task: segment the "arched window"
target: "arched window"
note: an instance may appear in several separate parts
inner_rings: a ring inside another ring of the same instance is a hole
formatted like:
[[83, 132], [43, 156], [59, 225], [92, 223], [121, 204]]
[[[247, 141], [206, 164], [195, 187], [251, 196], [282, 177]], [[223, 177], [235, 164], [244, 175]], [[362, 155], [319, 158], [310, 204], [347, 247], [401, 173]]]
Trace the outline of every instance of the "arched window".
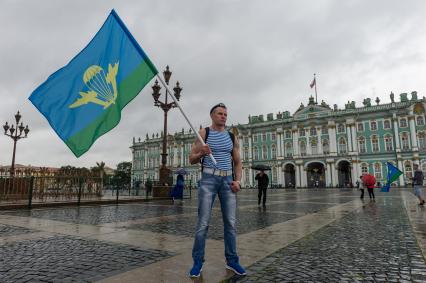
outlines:
[[390, 121], [389, 120], [385, 120], [384, 123], [384, 129], [390, 129], [391, 127]]
[[407, 127], [407, 120], [405, 118], [401, 118], [400, 121], [400, 127]]
[[328, 134], [328, 127], [329, 126], [326, 125], [322, 126], [321, 131], [322, 134], [324, 135]]
[[365, 138], [361, 136], [361, 137], [358, 138], [359, 152], [361, 153], [365, 153], [366, 151], [366, 149]]
[[404, 150], [408, 150], [409, 148], [409, 138], [407, 133], [405, 132], [401, 134], [401, 139], [402, 149]]
[[360, 132], [364, 131], [364, 126], [362, 122], [360, 123], [358, 123], [357, 126], [357, 130]]
[[345, 128], [343, 124], [338, 124], [337, 129], [338, 133], [344, 133], [345, 132]]
[[424, 120], [423, 116], [417, 116], [416, 121], [417, 121], [417, 125], [424, 125]]
[[289, 143], [286, 143], [285, 149], [285, 153], [286, 157], [292, 157], [293, 153], [292, 147], [292, 143], [291, 142], [287, 142]]
[[392, 136], [388, 135], [386, 136], [385, 137], [385, 145], [386, 151], [393, 151], [393, 141]]
[[339, 153], [346, 153], [347, 151], [346, 142], [345, 138], [341, 137], [339, 140]]
[[362, 163], [361, 166], [361, 172], [362, 174], [366, 174], [370, 171], [368, 169], [368, 164], [366, 163]]
[[265, 146], [263, 146], [262, 151], [262, 157], [264, 160], [267, 159], [267, 147]]
[[272, 159], [276, 159], [277, 155], [276, 154], [276, 146], [274, 145], [272, 145], [271, 149], [272, 155]]
[[376, 131], [377, 129], [377, 122], [375, 121], [371, 121], [370, 124], [370, 128], [372, 131]]
[[274, 132], [272, 133], [271, 134], [271, 140], [274, 141], [276, 140], [276, 133]]
[[300, 129], [299, 131], [299, 135], [300, 137], [304, 137], [305, 135], [305, 129]]
[[248, 160], [249, 158], [249, 149], [250, 148], [246, 147], [244, 149], [244, 158], [243, 156], [244, 160]]
[[323, 151], [324, 154], [329, 154], [329, 143], [328, 139], [323, 139], [322, 143]]
[[274, 167], [272, 169], [272, 181], [273, 183], [277, 183], [277, 169], [278, 168]]
[[379, 141], [377, 136], [375, 135], [374, 134], [371, 138], [372, 151], [375, 152], [379, 152]]
[[381, 179], [382, 177], [382, 168], [381, 163], [378, 163], [378, 162], [374, 164], [374, 174], [376, 178], [377, 179]]
[[420, 132], [418, 135], [418, 141], [419, 149], [421, 150], [425, 150], [426, 148], [426, 134], [424, 132]]
[[253, 151], [254, 153], [254, 157], [253, 155], [254, 160], [258, 160], [259, 158], [259, 152], [257, 147], [254, 147]]
[[316, 136], [317, 135], [317, 131], [315, 127], [312, 127], [310, 130], [310, 136]]
[[311, 153], [314, 155], [318, 154], [318, 151], [317, 140], [318, 139], [315, 138], [311, 139]]
[[411, 162], [409, 161], [405, 161], [404, 166], [405, 176], [407, 179], [411, 179], [413, 177], [412, 166]]
[[266, 141], [266, 133], [263, 133], [262, 136], [262, 140], [263, 142]]
[[301, 156], [305, 156], [306, 154], [306, 145], [304, 141], [301, 141], [299, 145], [300, 149], [300, 152]]

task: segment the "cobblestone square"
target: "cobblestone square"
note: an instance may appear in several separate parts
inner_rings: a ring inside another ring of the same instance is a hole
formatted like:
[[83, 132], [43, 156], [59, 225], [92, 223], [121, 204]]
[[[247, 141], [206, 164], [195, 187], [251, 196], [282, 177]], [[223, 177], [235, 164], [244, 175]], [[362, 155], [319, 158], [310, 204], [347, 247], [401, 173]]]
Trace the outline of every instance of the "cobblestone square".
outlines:
[[[206, 249], [206, 260], [201, 278], [196, 282], [426, 282], [425, 254], [426, 250], [426, 213], [409, 189], [394, 189], [389, 193], [377, 193], [376, 201], [360, 200], [358, 191], [333, 189], [319, 190], [292, 190], [277, 189], [268, 191], [268, 199], [266, 208], [257, 205], [257, 190], [246, 190], [238, 195], [238, 250], [241, 262], [247, 269], [248, 275], [240, 278], [224, 268], [223, 245], [223, 229], [219, 201], [214, 206]], [[197, 214], [197, 199], [195, 194], [182, 202], [162, 201], [114, 205], [44, 208], [37, 209], [0, 211], [0, 282], [191, 282], [187, 275], [192, 262], [191, 251]]]

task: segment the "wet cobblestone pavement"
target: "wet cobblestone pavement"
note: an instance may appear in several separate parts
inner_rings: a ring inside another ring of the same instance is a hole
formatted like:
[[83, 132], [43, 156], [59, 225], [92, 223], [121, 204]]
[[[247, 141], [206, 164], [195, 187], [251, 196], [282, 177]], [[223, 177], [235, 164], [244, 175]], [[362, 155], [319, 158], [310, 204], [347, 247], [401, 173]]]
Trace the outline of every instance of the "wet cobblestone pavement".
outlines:
[[[238, 231], [238, 249], [241, 262], [249, 270], [246, 277], [236, 277], [224, 268], [223, 247], [223, 227], [219, 203], [216, 199], [209, 230], [209, 240], [206, 246], [206, 260], [201, 278], [195, 282], [426, 282], [426, 267], [424, 255], [426, 251], [426, 210], [418, 205], [410, 190], [394, 190], [387, 194], [377, 193], [376, 202], [359, 201], [359, 191], [353, 190], [272, 190], [268, 192], [267, 208], [257, 207], [257, 191], [244, 191], [238, 195], [237, 227]], [[191, 251], [197, 215], [197, 199], [193, 197], [182, 202], [160, 201], [116, 205], [46, 208], [29, 210], [0, 211], [0, 282], [191, 282], [187, 275], [192, 262]]]

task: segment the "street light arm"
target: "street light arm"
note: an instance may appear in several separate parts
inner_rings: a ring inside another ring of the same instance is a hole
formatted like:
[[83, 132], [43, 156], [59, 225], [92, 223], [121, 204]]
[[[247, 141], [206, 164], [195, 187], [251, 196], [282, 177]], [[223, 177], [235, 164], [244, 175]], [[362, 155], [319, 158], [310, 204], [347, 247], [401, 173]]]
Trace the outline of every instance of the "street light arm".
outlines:
[[[204, 141], [198, 132], [194, 127], [184, 112], [173, 93], [170, 89], [168, 85], [164, 82], [162, 78], [157, 74], [157, 77], [169, 93], [175, 104], [177, 106], [187, 122], [193, 131], [196, 135], [198, 139], [201, 143], [202, 145], [206, 145]], [[218, 163], [216, 161], [212, 154], [209, 154], [209, 156], [215, 165]]]

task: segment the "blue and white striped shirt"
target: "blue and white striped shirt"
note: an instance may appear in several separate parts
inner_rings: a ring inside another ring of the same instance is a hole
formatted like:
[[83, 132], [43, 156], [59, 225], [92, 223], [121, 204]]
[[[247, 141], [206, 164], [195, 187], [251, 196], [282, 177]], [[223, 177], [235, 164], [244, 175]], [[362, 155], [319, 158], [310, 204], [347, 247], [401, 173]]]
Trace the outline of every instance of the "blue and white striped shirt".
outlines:
[[233, 149], [233, 144], [231, 138], [227, 130], [221, 131], [216, 131], [210, 128], [209, 134], [207, 138], [206, 142], [209, 146], [215, 159], [216, 159], [217, 165], [214, 164], [209, 156], [206, 156], [203, 161], [203, 167], [216, 168], [223, 170], [232, 170], [232, 163], [231, 153]]

